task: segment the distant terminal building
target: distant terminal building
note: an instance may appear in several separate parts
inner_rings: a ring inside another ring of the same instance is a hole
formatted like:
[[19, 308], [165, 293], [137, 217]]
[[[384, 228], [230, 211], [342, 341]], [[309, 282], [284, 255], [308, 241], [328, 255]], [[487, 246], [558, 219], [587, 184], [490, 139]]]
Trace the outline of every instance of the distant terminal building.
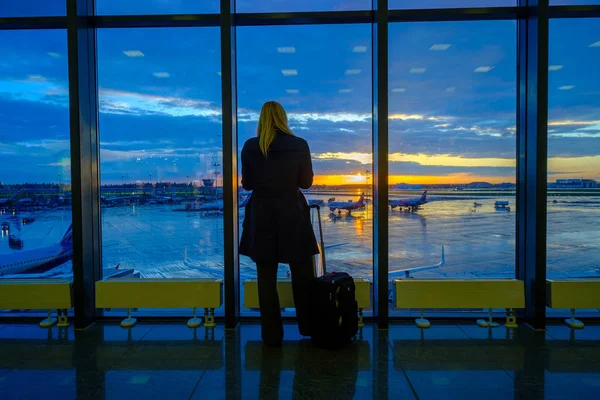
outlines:
[[494, 187], [494, 185], [490, 183], [486, 182], [473, 182], [468, 184], [464, 186], [469, 189], [490, 189]]
[[494, 188], [499, 189], [514, 189], [516, 188], [516, 184], [514, 183], [508, 182], [504, 182], [502, 183], [496, 184], [495, 183]]
[[421, 190], [423, 189], [423, 185], [419, 184], [411, 184], [401, 183], [392, 186], [392, 189], [397, 190]]
[[205, 187], [214, 187], [215, 180], [213, 179], [202, 179], [203, 185]]
[[575, 189], [586, 188], [598, 188], [598, 184], [595, 180], [589, 179], [559, 179], [553, 184], [548, 185], [553, 188]]

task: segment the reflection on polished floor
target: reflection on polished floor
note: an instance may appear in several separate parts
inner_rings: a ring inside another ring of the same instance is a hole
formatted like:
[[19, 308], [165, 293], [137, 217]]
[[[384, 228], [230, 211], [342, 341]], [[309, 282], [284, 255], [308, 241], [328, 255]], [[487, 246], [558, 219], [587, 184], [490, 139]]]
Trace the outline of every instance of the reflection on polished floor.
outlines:
[[98, 324], [85, 331], [75, 331], [71, 328], [44, 330], [35, 325], [0, 325], [0, 398], [5, 399], [59, 398], [64, 399], [339, 399], [467, 399], [477, 397], [488, 399], [597, 399], [600, 392], [600, 326], [588, 325], [584, 330], [574, 331], [565, 326], [550, 326], [546, 332], [536, 333], [524, 327], [509, 333], [503, 327], [490, 330], [467, 324], [457, 325], [438, 322], [427, 330], [419, 330], [411, 324], [393, 324], [388, 331], [379, 331], [369, 324], [350, 348], [336, 352], [317, 349], [298, 335], [295, 325], [286, 325], [284, 346], [280, 349], [264, 347], [260, 340], [260, 328], [257, 324], [243, 323], [236, 331], [225, 331], [222, 327], [190, 329], [183, 324], [140, 324], [131, 329], [123, 329], [117, 324]]

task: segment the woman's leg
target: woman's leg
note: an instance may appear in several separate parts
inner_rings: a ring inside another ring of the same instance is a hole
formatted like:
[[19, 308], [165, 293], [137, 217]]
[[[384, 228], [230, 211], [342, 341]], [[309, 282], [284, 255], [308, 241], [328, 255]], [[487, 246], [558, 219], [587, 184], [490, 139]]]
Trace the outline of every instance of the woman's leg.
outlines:
[[283, 327], [280, 306], [277, 289], [277, 277], [278, 263], [257, 263], [258, 288], [261, 326], [261, 332], [262, 340], [270, 344], [280, 344], [283, 339]]
[[300, 335], [310, 336], [311, 314], [311, 292], [311, 288], [315, 275], [314, 257], [310, 257], [308, 260], [298, 263], [290, 263], [290, 267], [292, 275], [292, 280], [293, 294]]

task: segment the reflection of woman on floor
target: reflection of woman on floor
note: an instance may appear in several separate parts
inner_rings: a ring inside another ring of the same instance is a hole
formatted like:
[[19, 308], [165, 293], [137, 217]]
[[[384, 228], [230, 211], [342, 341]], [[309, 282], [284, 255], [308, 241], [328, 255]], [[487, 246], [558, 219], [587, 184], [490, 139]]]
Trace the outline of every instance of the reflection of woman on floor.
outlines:
[[[359, 364], [359, 347], [369, 346], [367, 342], [355, 342], [350, 346], [342, 351], [336, 352], [334, 357], [331, 352], [313, 347], [309, 340], [288, 341], [282, 349], [261, 348], [261, 364], [259, 391], [259, 400], [267, 400], [281, 398], [289, 398], [288, 394], [291, 390], [291, 399], [338, 399], [342, 400], [355, 398]], [[281, 372], [290, 370], [292, 367], [294, 374], [293, 383], [282, 379]], [[249, 341], [246, 350], [253, 345]], [[363, 354], [369, 354], [368, 347]]]

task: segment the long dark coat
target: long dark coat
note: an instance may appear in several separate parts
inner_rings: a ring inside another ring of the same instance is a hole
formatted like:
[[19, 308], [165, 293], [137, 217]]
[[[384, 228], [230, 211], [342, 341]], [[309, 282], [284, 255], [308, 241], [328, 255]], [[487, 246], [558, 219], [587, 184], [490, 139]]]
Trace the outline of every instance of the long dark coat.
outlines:
[[307, 189], [312, 185], [313, 173], [309, 146], [305, 140], [282, 132], [278, 132], [268, 151], [266, 158], [259, 149], [258, 138], [252, 138], [246, 141], [242, 150], [242, 185], [245, 190], [252, 190], [252, 196], [245, 209], [242, 237], [240, 243], [240, 254], [248, 256], [255, 262], [277, 262], [281, 263], [304, 262], [319, 252], [311, 222], [310, 211], [306, 199], [299, 189]]

